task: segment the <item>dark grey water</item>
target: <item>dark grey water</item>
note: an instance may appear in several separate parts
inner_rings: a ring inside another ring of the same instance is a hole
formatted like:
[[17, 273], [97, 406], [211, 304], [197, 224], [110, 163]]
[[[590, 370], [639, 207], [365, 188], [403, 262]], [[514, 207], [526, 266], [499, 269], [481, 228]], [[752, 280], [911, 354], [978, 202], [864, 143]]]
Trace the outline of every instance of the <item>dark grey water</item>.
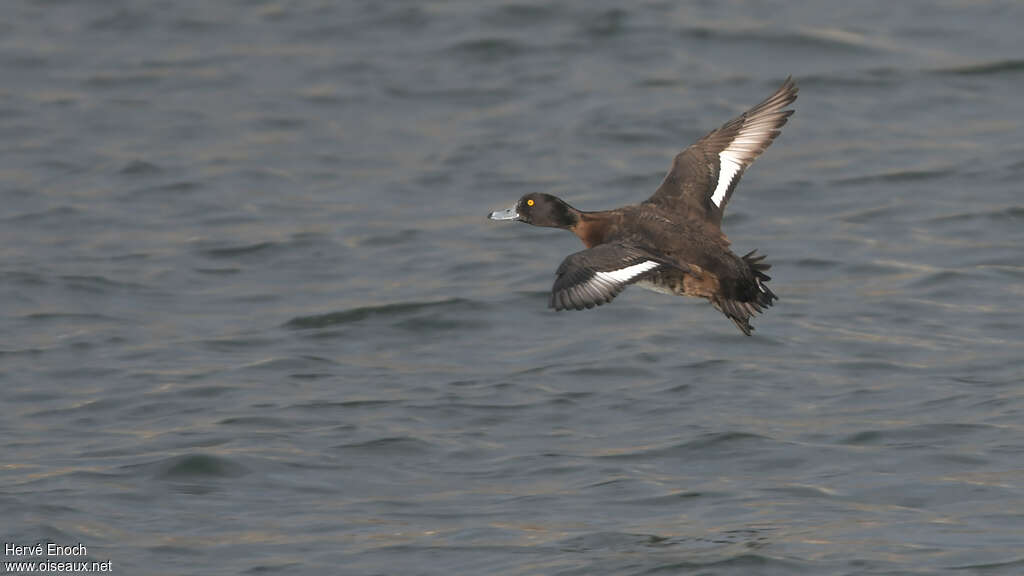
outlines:
[[[97, 2], [8, 2], [0, 29], [0, 541], [81, 544], [118, 574], [900, 574], [1024, 574], [1024, 191], [1024, 6], [1014, 2], [709, 2], [701, 4], [581, 2]], [[557, 193], [584, 210], [641, 201], [655, 189], [677, 150], [770, 93], [788, 73], [802, 86], [796, 114], [778, 141], [745, 176], [724, 224], [738, 253], [756, 248], [768, 255], [780, 300], [748, 339], [706, 303], [629, 289], [612, 305], [584, 313], [554, 313], [545, 308], [553, 271], [579, 243], [567, 232], [486, 221], [486, 214], [533, 190]]]

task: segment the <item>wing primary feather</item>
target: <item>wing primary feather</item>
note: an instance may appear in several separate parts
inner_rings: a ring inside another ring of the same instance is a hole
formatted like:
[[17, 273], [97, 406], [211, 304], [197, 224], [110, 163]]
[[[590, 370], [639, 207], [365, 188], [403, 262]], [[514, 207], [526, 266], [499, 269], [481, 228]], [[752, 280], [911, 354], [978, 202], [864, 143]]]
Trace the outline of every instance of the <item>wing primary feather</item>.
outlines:
[[720, 226], [724, 209], [744, 172], [766, 149], [778, 135], [794, 111], [784, 109], [796, 100], [798, 89], [792, 77], [787, 77], [781, 86], [768, 98], [709, 133], [675, 157], [672, 167], [659, 188], [647, 201], [673, 214], [705, 219], [715, 226]]
[[603, 244], [568, 256], [556, 271], [556, 279], [549, 300], [549, 306], [557, 310], [590, 308], [610, 302], [629, 285], [645, 277], [666, 263], [647, 249], [627, 244]]

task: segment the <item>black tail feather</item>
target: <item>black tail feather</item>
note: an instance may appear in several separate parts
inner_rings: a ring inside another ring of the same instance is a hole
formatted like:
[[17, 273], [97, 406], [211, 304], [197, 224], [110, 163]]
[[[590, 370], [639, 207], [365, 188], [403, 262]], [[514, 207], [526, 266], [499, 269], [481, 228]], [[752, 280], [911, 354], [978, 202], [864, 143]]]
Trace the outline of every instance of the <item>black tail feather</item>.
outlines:
[[746, 294], [738, 299], [728, 299], [724, 298], [712, 299], [712, 304], [734, 322], [745, 335], [750, 336], [754, 328], [749, 322], [750, 318], [771, 306], [778, 298], [767, 285], [772, 278], [764, 272], [771, 268], [770, 264], [763, 262], [765, 255], [755, 255], [756, 249], [741, 257], [753, 275], [754, 285], [746, 290]]

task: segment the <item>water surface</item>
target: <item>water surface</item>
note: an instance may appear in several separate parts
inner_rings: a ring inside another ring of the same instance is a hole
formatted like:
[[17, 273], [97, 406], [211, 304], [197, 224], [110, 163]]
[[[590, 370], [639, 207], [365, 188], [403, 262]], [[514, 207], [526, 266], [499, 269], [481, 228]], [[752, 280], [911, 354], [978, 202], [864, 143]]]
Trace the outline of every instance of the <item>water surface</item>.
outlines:
[[[1024, 273], [1022, 6], [1011, 2], [638, 3], [428, 2], [50, 2], [13, 2], [0, 26], [0, 392], [0, 541], [82, 543], [120, 574], [1008, 574], [1024, 572], [1024, 343], [1020, 335]], [[545, 307], [555, 268], [580, 243], [566, 232], [485, 220], [526, 192], [554, 192], [585, 211], [642, 200], [655, 190], [676, 151], [771, 93], [791, 73], [801, 85], [796, 114], [779, 139], [745, 175], [723, 223], [736, 251], [767, 253], [780, 302], [757, 321], [750, 339], [704, 302], [629, 289], [611, 305], [583, 313], [554, 313]]]

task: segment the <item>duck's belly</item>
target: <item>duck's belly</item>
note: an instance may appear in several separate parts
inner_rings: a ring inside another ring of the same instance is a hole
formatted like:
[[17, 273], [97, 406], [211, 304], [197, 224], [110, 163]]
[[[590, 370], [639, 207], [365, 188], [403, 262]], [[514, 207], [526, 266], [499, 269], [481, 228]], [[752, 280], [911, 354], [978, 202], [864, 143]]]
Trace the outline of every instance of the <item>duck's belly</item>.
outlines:
[[675, 291], [669, 286], [660, 283], [656, 283], [650, 280], [642, 280], [635, 283], [636, 286], [658, 293], [670, 295], [677, 295], [681, 293]]
[[672, 295], [681, 295], [697, 297], [711, 297], [719, 288], [717, 278], [695, 265], [690, 265], [688, 272], [677, 270], [659, 270], [647, 278], [636, 282], [637, 286], [660, 293]]

